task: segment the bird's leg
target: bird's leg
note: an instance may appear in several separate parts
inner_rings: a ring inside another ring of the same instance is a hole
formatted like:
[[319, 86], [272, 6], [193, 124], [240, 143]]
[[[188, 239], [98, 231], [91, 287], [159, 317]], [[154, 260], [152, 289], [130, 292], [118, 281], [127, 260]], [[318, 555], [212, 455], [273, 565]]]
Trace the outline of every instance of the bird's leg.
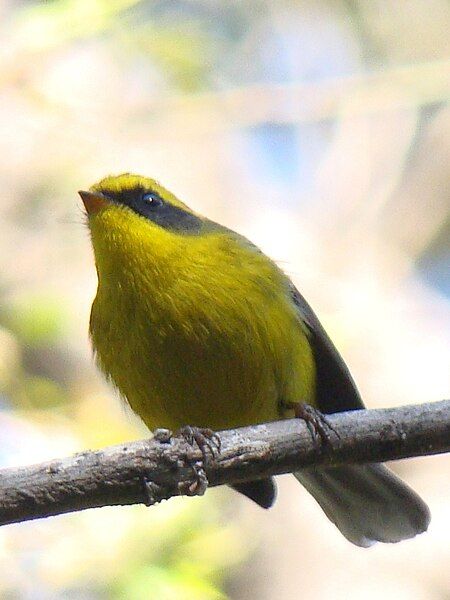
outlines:
[[311, 435], [314, 445], [318, 448], [322, 447], [319, 441], [324, 445], [330, 445], [330, 430], [339, 438], [339, 434], [324, 414], [314, 407], [306, 403], [301, 402], [295, 403], [282, 403], [281, 405], [282, 410], [293, 410], [296, 418], [302, 419], [305, 423]]
[[[221, 448], [221, 441], [219, 435], [209, 428], [202, 428], [191, 426], [184, 426], [179, 430], [178, 435], [184, 439], [188, 444], [192, 446], [196, 445], [201, 451], [203, 459], [202, 463], [197, 461], [191, 463], [194, 473], [194, 482], [187, 484], [183, 484], [179, 491], [188, 495], [203, 495], [207, 488], [208, 482], [204, 467], [210, 458], [215, 459], [220, 452]], [[209, 450], [210, 457], [207, 455]]]

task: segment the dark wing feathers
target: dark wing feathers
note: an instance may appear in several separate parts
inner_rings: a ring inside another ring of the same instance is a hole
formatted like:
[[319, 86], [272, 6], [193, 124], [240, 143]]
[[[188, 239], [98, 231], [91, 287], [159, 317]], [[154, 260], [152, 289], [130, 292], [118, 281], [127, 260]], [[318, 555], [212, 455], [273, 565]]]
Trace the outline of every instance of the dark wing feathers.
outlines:
[[328, 336], [314, 312], [295, 286], [291, 284], [290, 289], [293, 301], [298, 309], [301, 319], [306, 325], [311, 335], [310, 340], [313, 349], [316, 366], [316, 388], [317, 406], [323, 413], [331, 413], [364, 408], [363, 404], [355, 383], [344, 361]]

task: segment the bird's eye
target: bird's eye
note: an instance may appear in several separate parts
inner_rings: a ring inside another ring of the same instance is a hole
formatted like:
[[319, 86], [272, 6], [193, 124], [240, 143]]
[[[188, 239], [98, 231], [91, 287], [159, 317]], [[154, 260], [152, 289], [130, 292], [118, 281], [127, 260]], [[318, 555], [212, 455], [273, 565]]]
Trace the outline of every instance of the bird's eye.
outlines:
[[142, 195], [142, 201], [148, 206], [154, 208], [161, 206], [163, 202], [159, 195], [154, 192], [147, 192]]

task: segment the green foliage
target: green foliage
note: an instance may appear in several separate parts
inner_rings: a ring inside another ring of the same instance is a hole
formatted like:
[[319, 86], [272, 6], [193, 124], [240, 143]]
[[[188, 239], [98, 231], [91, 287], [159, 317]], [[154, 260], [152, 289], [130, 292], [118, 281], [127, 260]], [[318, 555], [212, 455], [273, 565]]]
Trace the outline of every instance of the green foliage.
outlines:
[[15, 306], [10, 306], [4, 317], [4, 323], [14, 332], [24, 345], [33, 347], [54, 344], [62, 337], [65, 331], [69, 316], [64, 303], [59, 298], [53, 297], [47, 294], [37, 294], [21, 299]]
[[[185, 500], [173, 500], [172, 506], [166, 505], [159, 507], [153, 514], [142, 520], [138, 530], [130, 534], [130, 541], [133, 545], [133, 549], [129, 548], [127, 563], [117, 572], [112, 592], [113, 598], [160, 599], [185, 598], [189, 600], [224, 600], [227, 596], [223, 591], [223, 587], [234, 567], [242, 561], [248, 551], [236, 525], [232, 524], [227, 525], [221, 522], [220, 506], [213, 502], [214, 498], [208, 497], [190, 502]], [[147, 521], [147, 527], [142, 527], [143, 521]]]

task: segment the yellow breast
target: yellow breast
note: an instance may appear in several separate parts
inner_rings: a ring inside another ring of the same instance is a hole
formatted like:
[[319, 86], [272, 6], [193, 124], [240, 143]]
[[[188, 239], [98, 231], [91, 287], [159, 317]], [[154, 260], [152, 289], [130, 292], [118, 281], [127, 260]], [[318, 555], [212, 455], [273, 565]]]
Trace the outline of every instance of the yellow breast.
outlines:
[[313, 403], [315, 374], [312, 354], [305, 331], [289, 295], [286, 278], [270, 260], [240, 238], [223, 229], [200, 236], [180, 236], [161, 229], [154, 236], [142, 235], [134, 217], [123, 214], [118, 228], [113, 208], [103, 212], [91, 226], [99, 278], [99, 285], [91, 316], [91, 335], [100, 365], [149, 428], [164, 427], [174, 429], [186, 424], [221, 429], [280, 419], [279, 402], [305, 401]]

